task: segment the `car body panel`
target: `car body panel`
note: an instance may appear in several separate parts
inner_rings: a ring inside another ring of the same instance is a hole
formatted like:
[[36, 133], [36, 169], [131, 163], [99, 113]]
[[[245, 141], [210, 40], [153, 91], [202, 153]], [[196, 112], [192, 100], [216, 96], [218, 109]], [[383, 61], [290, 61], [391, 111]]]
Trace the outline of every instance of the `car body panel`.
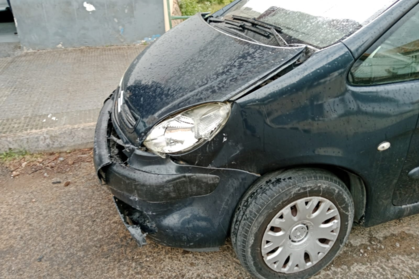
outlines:
[[[279, 169], [288, 164], [293, 165], [292, 161], [298, 161], [302, 154], [301, 149], [308, 145], [301, 145], [300, 141], [307, 141], [300, 135], [313, 134], [312, 130], [319, 129], [317, 134], [326, 133], [330, 126], [320, 123], [322, 119], [333, 118], [338, 119], [339, 115], [334, 115], [333, 107], [327, 113], [322, 106], [334, 106], [332, 97], [344, 95], [346, 87], [346, 81], [347, 69], [341, 67], [344, 63], [348, 69], [354, 60], [347, 48], [343, 44], [338, 44], [329, 48], [316, 53], [302, 65], [266, 86], [236, 101], [233, 107], [231, 117], [226, 126], [212, 141], [202, 148], [187, 154], [176, 156], [187, 162], [192, 162], [192, 159], [199, 158], [193, 162], [199, 165], [211, 165], [217, 167], [227, 166], [246, 170], [254, 173], [265, 174]], [[331, 156], [317, 156], [310, 145], [310, 156], [314, 162], [321, 158], [327, 158]], [[322, 145], [327, 136], [318, 139]], [[310, 141], [313, 147], [318, 146], [318, 142]], [[339, 147], [340, 151], [344, 147]], [[291, 157], [295, 158], [290, 161]]]
[[223, 102], [253, 86], [264, 79], [264, 77], [278, 70], [284, 65], [303, 52], [305, 46], [281, 48], [259, 44], [242, 40], [218, 31], [205, 22], [201, 15], [196, 15], [163, 36], [150, 47], [143, 51], [135, 60], [126, 72], [121, 88], [124, 92], [125, 99], [131, 109], [139, 115], [136, 131], [141, 143], [151, 127], [169, 115], [194, 105], [210, 102]]
[[[393, 208], [392, 199], [393, 190], [403, 166], [403, 161], [408, 151], [411, 137], [415, 129], [419, 112], [418, 80], [402, 84], [407, 94], [401, 94], [400, 84], [385, 85], [370, 87], [355, 87], [347, 85], [347, 75], [354, 61], [352, 55], [343, 44], [338, 44], [315, 54], [305, 63], [293, 71], [261, 89], [238, 100], [233, 110], [231, 119], [221, 133], [199, 150], [179, 157], [187, 162], [218, 167], [237, 168], [263, 175], [279, 169], [303, 166], [329, 166], [342, 168], [360, 176], [366, 184], [368, 198], [365, 225], [374, 225], [392, 219], [395, 214], [408, 214], [408, 210]], [[393, 143], [389, 152], [379, 152], [376, 147], [385, 140]]]
[[409, 150], [404, 163], [397, 185], [394, 190], [393, 201], [394, 205], [399, 206], [414, 204], [419, 202], [419, 164], [418, 160], [419, 156], [419, 122], [413, 135]]
[[[148, 236], [168, 246], [193, 249], [198, 248], [210, 248], [222, 246], [228, 234], [230, 224], [235, 210], [235, 206], [249, 186], [258, 179], [258, 175], [239, 170], [207, 167], [192, 166], [184, 164], [178, 164], [168, 158], [164, 159], [155, 155], [144, 155], [137, 151], [130, 156], [130, 160], [126, 164], [115, 161], [116, 148], [110, 145], [109, 133], [112, 128], [110, 116], [114, 99], [109, 99], [105, 103], [100, 115], [100, 121], [96, 129], [94, 156], [95, 167], [101, 180], [107, 185], [112, 194], [124, 203], [127, 207], [131, 207], [145, 217], [137, 224], [125, 224], [140, 245], [145, 243], [144, 235], [138, 230], [139, 226], [144, 232], [149, 232]], [[120, 212], [122, 217], [126, 213]], [[119, 212], [121, 206], [117, 206]]]
[[[353, 86], [348, 83], [348, 74], [354, 63], [365, 51], [419, 1], [401, 0], [381, 16], [344, 41], [316, 52], [307, 60], [276, 78], [269, 83], [238, 98], [233, 98], [271, 73], [277, 71], [301, 54], [305, 48], [287, 50], [253, 44], [230, 37], [211, 28], [197, 15], [165, 35], [138, 57], [127, 73], [121, 89], [128, 92], [127, 99], [130, 106], [134, 105], [141, 119], [136, 126], [136, 133], [140, 143], [150, 129], [169, 115], [198, 104], [215, 101], [230, 101], [232, 105], [231, 116], [221, 131], [210, 141], [184, 154], [169, 155], [164, 160], [150, 153], [150, 158], [141, 153], [139, 148], [130, 144], [119, 144], [120, 151], [125, 154], [124, 160], [113, 160], [114, 153], [109, 146], [109, 124], [115, 125], [111, 99], [107, 102], [98, 125], [101, 135], [95, 139], [95, 164], [99, 175], [118, 199], [153, 219], [158, 229], [151, 237], [168, 246], [187, 248], [208, 248], [220, 246], [226, 238], [235, 208], [243, 195], [259, 177], [290, 168], [309, 167], [348, 172], [351, 181], [358, 180], [356, 189], [350, 189], [360, 212], [356, 212], [357, 221], [362, 221], [366, 227], [419, 212], [419, 204], [401, 196], [419, 193], [416, 185], [404, 179], [418, 162], [419, 81], [372, 86]], [[218, 187], [196, 197], [191, 190], [188, 196], [173, 200], [146, 200], [137, 188], [142, 184], [130, 181], [130, 175], [122, 175], [118, 168], [128, 171], [157, 175], [210, 174], [220, 177]], [[234, 54], [244, 59], [245, 72], [231, 65]], [[377, 147], [384, 142], [391, 142], [391, 148], [380, 152]], [[114, 127], [122, 138], [127, 131]], [[226, 61], [222, 61], [217, 55], [228, 55]], [[205, 70], [206, 60], [210, 66], [207, 77]], [[182, 46], [195, 50], [181, 52]], [[190, 40], [186, 36], [190, 31], [194, 38]], [[266, 62], [258, 70], [258, 61]], [[199, 50], [209, 52], [199, 56]], [[197, 46], [189, 46], [196, 39]], [[172, 45], [177, 51], [170, 53]], [[233, 48], [231, 53], [224, 48]], [[232, 70], [224, 72], [223, 67]], [[116, 90], [113, 99], [118, 98]], [[355, 185], [348, 183], [349, 189]]]

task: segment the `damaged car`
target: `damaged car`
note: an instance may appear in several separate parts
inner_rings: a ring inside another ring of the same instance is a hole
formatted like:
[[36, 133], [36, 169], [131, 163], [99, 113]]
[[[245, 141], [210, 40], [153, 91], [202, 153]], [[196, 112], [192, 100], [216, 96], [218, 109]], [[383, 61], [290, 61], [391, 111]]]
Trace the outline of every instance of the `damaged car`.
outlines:
[[146, 244], [148, 238], [165, 245], [192, 251], [215, 251], [230, 238], [237, 256], [245, 268], [256, 278], [309, 278], [329, 264], [344, 247], [354, 223], [368, 227], [419, 212], [419, 30], [419, 8], [417, 0], [326, 1], [300, 0], [236, 0], [214, 14], [197, 14], [167, 33], [143, 51], [129, 67], [117, 88], [105, 102], [96, 128], [94, 154], [95, 165], [99, 178], [110, 189], [123, 222], [140, 246]]

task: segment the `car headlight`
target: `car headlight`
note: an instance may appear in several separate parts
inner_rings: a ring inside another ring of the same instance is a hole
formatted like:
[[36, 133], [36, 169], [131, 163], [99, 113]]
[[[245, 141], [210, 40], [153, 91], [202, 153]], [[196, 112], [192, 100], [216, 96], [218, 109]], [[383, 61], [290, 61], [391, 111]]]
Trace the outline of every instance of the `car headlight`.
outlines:
[[148, 135], [144, 144], [148, 149], [159, 155], [183, 152], [190, 150], [205, 141], [209, 141], [223, 128], [229, 117], [231, 112], [231, 103], [211, 103], [192, 108], [166, 120], [155, 126]]

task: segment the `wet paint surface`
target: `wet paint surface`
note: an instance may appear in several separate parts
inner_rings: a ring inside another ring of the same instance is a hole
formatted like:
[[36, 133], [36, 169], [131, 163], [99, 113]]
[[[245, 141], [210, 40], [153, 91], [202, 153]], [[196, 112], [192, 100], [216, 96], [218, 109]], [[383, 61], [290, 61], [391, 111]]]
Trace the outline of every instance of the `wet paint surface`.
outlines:
[[[349, 84], [347, 78], [355, 59], [352, 54], [365, 45], [355, 45], [355, 39], [351, 39], [353, 49], [349, 49], [343, 44], [338, 44], [315, 54], [301, 66], [259, 90], [240, 99], [235, 103], [230, 121], [215, 139], [199, 149], [179, 157], [189, 163], [207, 166], [237, 168], [262, 175], [279, 169], [303, 166], [314, 166], [345, 169], [360, 176], [366, 184], [367, 196], [366, 225], [373, 225], [396, 218], [419, 212], [419, 208], [415, 203], [419, 201], [417, 183], [407, 179], [408, 172], [418, 166], [416, 136], [411, 144], [412, 135], [418, 133], [417, 123], [419, 112], [418, 80], [385, 85], [356, 87]], [[391, 143], [391, 148], [383, 152], [378, 151], [378, 146], [385, 141]], [[377, 23], [372, 33], [383, 32], [383, 27]], [[381, 21], [390, 26], [389, 19], [384, 16]], [[396, 189], [395, 197], [397, 206], [393, 206], [393, 193]], [[392, 11], [394, 18], [400, 18], [396, 11]], [[409, 153], [408, 162], [404, 161]], [[228, 135], [228, 141], [223, 139]], [[403, 173], [399, 176], [404, 166]]]
[[262, 79], [266, 75], [276, 70], [303, 51], [304, 47], [286, 48], [277, 48], [245, 41], [222, 33], [209, 26], [199, 14], [163, 36], [141, 54], [133, 63], [126, 73], [122, 87], [130, 108], [140, 116], [140, 122], [136, 132], [141, 139], [153, 125], [162, 118], [177, 111], [197, 104], [215, 101], [226, 101]]
[[[253, 173], [264, 174], [281, 169], [302, 166], [339, 167], [359, 175], [364, 180], [368, 194], [366, 224], [372, 225], [418, 211], [417, 205], [409, 209], [393, 206], [392, 197], [409, 148], [411, 137], [415, 131], [419, 112], [419, 96], [417, 92], [419, 82], [415, 81], [405, 83], [368, 87], [354, 87], [347, 84], [347, 74], [354, 61], [348, 49], [340, 44], [326, 50], [315, 54], [300, 67], [263, 88], [237, 101], [233, 109], [230, 120], [220, 134], [202, 148], [179, 157], [189, 163], [242, 169]], [[384, 141], [390, 142], [392, 146], [389, 150], [381, 152], [376, 148]], [[228, 135], [228, 140], [224, 141], [223, 133]]]
[[[366, 209], [356, 213], [358, 220], [369, 226], [419, 212], [419, 205], [393, 206], [393, 194], [409, 150], [412, 135], [417, 132], [419, 109], [418, 81], [414, 81], [376, 86], [351, 86], [348, 81], [348, 74], [358, 56], [352, 55], [365, 47], [360, 40], [349, 40], [314, 53], [308, 60], [264, 86], [234, 101], [231, 116], [225, 127], [214, 139], [186, 154], [167, 156], [172, 160], [190, 168], [201, 167], [206, 170], [219, 169], [239, 170], [258, 175], [263, 175], [284, 169], [304, 167], [319, 168], [350, 173], [362, 178], [365, 186], [360, 182], [355, 203]], [[136, 127], [136, 135], [130, 132], [132, 143], [146, 135], [147, 131], [170, 114], [200, 103], [229, 100], [249, 86], [301, 53], [303, 49], [276, 48], [245, 42], [214, 30], [197, 16], [167, 34], [141, 54], [129, 69], [122, 83], [126, 103], [140, 118]], [[220, 184], [214, 192], [206, 197], [194, 197], [168, 204], [152, 204], [131, 199], [129, 194], [112, 190], [121, 200], [155, 217], [161, 228], [155, 238], [164, 244], [185, 247], [215, 247], [215, 238], [208, 237], [209, 227], [217, 229], [210, 234], [217, 234], [219, 241], [227, 235], [229, 220], [242, 194], [250, 186], [231, 176], [230, 181]], [[179, 173], [179, 169], [170, 169], [162, 162], [152, 166], [157, 173], [168, 172]], [[370, 33], [382, 34], [384, 27], [377, 23]], [[389, 142], [391, 147], [380, 152], [378, 148], [382, 142]], [[132, 164], [133, 169], [146, 171], [147, 166]], [[391, 25], [387, 17], [376, 19], [384, 24]], [[130, 152], [130, 163], [138, 155]], [[174, 40], [170, 34], [176, 34], [178, 41]], [[199, 30], [208, 30], [203, 36]], [[184, 34], [194, 34], [192, 39]], [[348, 183], [349, 189], [355, 186]], [[146, 172], [153, 172], [150, 167]]]

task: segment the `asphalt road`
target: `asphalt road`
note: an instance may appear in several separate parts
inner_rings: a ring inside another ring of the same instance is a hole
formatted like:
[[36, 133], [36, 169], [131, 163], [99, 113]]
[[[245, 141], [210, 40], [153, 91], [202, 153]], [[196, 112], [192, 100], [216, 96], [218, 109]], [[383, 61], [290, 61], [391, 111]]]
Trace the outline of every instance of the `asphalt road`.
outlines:
[[[52, 154], [16, 160], [0, 166], [0, 278], [123, 278], [251, 278], [236, 259], [229, 241], [219, 252], [207, 253], [193, 253], [165, 247], [151, 241], [146, 247], [138, 248], [136, 244], [121, 222], [113, 204], [111, 195], [96, 179], [91, 158], [91, 149], [72, 153]], [[419, 278], [419, 216], [413, 216], [371, 228], [355, 227], [343, 252], [328, 268], [314, 278], [326, 278]]]

